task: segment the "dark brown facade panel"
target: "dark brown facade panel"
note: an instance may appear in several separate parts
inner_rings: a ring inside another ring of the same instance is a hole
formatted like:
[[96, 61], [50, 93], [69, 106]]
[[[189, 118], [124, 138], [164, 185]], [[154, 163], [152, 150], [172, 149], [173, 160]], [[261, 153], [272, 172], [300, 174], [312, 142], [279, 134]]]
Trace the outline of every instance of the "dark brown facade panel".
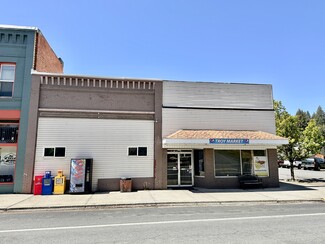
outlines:
[[155, 115], [154, 138], [154, 153], [155, 157], [154, 162], [155, 189], [167, 189], [167, 155], [168, 154], [164, 153], [168, 151], [162, 149], [162, 102], [163, 86], [161, 82], [157, 82], [155, 88], [154, 107]]
[[279, 177], [278, 173], [277, 154], [277, 150], [275, 149], [269, 149], [267, 150], [269, 169], [269, 177], [262, 177], [264, 187], [279, 187]]
[[[97, 191], [101, 192], [112, 191], [116, 191], [120, 190], [120, 179], [119, 179], [113, 178], [115, 179], [98, 179], [98, 182]], [[155, 189], [154, 186], [154, 178], [131, 178], [132, 182], [132, 190], [150, 190]]]
[[36, 40], [35, 61], [35, 65], [34, 69], [39, 72], [59, 73], [63, 73], [63, 64], [62, 60], [58, 58], [50, 46], [45, 38], [41, 33], [37, 33], [36, 36]]
[[40, 104], [40, 108], [49, 108], [72, 109], [93, 110], [91, 109], [102, 110], [114, 110], [137, 111], [155, 111], [154, 101], [155, 93], [151, 91], [146, 92], [134, 90], [122, 91], [124, 92], [101, 89], [92, 90], [88, 88], [86, 92], [80, 92], [79, 90], [62, 87], [59, 89], [41, 89]]

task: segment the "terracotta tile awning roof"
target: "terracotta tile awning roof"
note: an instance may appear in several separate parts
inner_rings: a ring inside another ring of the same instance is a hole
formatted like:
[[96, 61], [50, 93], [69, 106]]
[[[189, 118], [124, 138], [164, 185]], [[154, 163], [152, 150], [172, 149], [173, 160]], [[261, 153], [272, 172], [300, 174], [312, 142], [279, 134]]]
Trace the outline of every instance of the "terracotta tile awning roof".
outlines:
[[253, 140], [285, 140], [287, 139], [270, 133], [259, 131], [234, 131], [202, 130], [179, 130], [174, 133], [166, 137], [166, 138], [171, 139], [200, 139], [221, 138], [227, 139], [230, 138], [243, 138]]
[[241, 130], [241, 131], [205, 130], [193, 130], [188, 129], [184, 130], [179, 130], [174, 133], [169, 135], [163, 139], [163, 148], [216, 148], [240, 148], [242, 147], [254, 149], [259, 148], [275, 148], [284, 144], [288, 144], [288, 139], [269, 133], [260, 131], [247, 131]]

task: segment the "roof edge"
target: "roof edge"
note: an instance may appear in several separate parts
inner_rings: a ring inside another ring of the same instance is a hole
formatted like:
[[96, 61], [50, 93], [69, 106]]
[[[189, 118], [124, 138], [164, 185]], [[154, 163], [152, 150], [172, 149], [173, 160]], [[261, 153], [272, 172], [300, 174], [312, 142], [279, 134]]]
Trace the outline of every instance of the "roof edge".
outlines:
[[27, 30], [40, 31], [40, 29], [36, 27], [29, 26], [25, 26], [11, 25], [5, 25], [1, 24], [0, 27], [0, 29], [10, 29], [23, 30]]
[[118, 77], [100, 76], [87, 75], [75, 74], [56, 73], [39, 72], [35, 70], [31, 70], [31, 74], [33, 75], [48, 76], [70, 77], [82, 78], [99, 79], [103, 79], [122, 80], [126, 80], [145, 81], [158, 81], [162, 82], [163, 80], [156, 78], [143, 78], [125, 77]]

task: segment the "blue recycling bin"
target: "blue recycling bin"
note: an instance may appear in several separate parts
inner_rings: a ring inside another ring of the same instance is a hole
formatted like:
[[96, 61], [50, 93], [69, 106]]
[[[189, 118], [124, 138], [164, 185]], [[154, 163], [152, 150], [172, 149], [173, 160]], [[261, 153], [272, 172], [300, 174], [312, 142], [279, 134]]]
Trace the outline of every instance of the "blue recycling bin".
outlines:
[[42, 180], [42, 195], [51, 195], [53, 191], [54, 184], [53, 177], [51, 175], [51, 171], [46, 171], [44, 176]]

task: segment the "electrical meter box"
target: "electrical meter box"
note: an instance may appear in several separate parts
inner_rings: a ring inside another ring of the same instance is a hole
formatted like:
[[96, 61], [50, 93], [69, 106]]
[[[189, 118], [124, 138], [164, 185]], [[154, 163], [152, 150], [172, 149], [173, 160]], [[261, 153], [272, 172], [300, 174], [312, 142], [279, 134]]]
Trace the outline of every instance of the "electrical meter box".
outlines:
[[42, 195], [51, 195], [53, 191], [53, 177], [51, 175], [51, 171], [46, 171], [44, 177], [42, 179]]
[[56, 177], [55, 175], [54, 182], [54, 189], [53, 194], [64, 194], [66, 185], [66, 178], [63, 174], [63, 170], [58, 170], [58, 173]]

